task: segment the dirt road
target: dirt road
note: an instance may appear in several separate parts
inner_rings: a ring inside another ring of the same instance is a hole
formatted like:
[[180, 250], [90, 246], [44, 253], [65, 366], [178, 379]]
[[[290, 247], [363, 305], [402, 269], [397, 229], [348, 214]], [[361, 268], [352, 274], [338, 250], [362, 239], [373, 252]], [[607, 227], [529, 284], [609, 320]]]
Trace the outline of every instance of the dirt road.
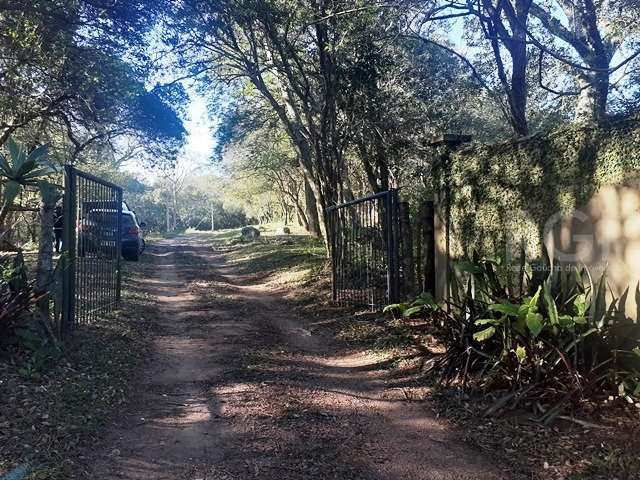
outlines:
[[385, 384], [386, 371], [366, 354], [339, 349], [334, 340], [305, 327], [310, 322], [296, 314], [272, 285], [242, 273], [241, 265], [231, 265], [200, 238], [185, 236], [155, 244], [147, 255], [154, 273], [142, 282], [157, 299], [157, 326], [154, 330], [155, 355], [140, 376], [139, 397], [132, 408], [107, 434], [100, 455], [91, 468], [91, 478], [102, 479], [367, 479], [506, 479], [488, 459], [461, 443], [457, 433], [435, 419], [425, 403], [390, 399]]

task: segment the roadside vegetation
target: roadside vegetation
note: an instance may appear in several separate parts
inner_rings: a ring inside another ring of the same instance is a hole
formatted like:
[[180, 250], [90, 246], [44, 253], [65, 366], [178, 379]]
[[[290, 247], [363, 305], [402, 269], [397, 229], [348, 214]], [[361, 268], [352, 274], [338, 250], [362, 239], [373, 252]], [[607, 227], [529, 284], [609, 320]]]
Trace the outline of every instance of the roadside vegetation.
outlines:
[[[199, 231], [198, 236], [205, 238], [216, 249], [224, 253], [225, 259], [229, 264], [238, 266], [240, 272], [258, 279], [267, 279], [272, 283], [288, 289], [289, 295], [294, 296], [300, 301], [312, 303], [318, 300], [326, 301], [326, 292], [329, 274], [326, 253], [322, 241], [309, 235], [300, 227], [289, 228], [291, 233], [282, 234], [282, 224], [273, 223], [256, 226], [261, 236], [255, 241], [247, 241], [242, 239], [241, 229], [230, 229], [206, 233]], [[306, 286], [315, 286], [322, 285], [321, 296], [305, 297]]]
[[0, 474], [20, 467], [30, 475], [24, 478], [47, 480], [64, 480], [79, 475], [87, 468], [85, 463], [103, 436], [105, 427], [126, 409], [135, 386], [136, 373], [149, 353], [149, 329], [153, 328], [154, 300], [139, 286], [138, 279], [148, 267], [144, 261], [126, 270], [124, 278], [123, 303], [121, 309], [91, 325], [78, 327], [59, 349], [54, 349], [34, 335], [25, 330], [18, 342], [3, 346], [0, 364]]

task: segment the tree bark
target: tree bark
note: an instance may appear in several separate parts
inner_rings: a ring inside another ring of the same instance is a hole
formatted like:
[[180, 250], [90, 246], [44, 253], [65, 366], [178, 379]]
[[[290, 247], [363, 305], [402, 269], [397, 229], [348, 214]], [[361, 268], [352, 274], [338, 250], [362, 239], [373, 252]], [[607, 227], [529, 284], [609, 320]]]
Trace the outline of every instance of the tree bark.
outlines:
[[596, 72], [591, 74], [579, 74], [578, 83], [580, 89], [574, 117], [575, 123], [588, 124], [599, 124], [607, 118], [606, 108], [609, 91], [609, 73]]
[[576, 69], [577, 82], [579, 87], [578, 100], [575, 111], [574, 120], [579, 123], [600, 124], [607, 116], [606, 108], [610, 86], [610, 63], [619, 44], [620, 40], [608, 39], [601, 34], [596, 5], [590, 0], [584, 0], [580, 2], [558, 2], [568, 22], [568, 28], [543, 6], [532, 3], [531, 12], [540, 22], [548, 32], [569, 45], [575, 50], [588, 70], [565, 60], [569, 67]]
[[[497, 73], [507, 98], [509, 113], [509, 121], [515, 134], [519, 136], [526, 136], [529, 132], [526, 109], [527, 105], [527, 80], [526, 75], [528, 63], [527, 48], [527, 27], [529, 12], [531, 4], [531, 0], [515, 0], [515, 6], [511, 0], [498, 1], [495, 7], [492, 0], [482, 0], [483, 9], [481, 18], [495, 57]], [[508, 71], [502, 59], [501, 46], [505, 47], [511, 59], [511, 74], [509, 79]], [[510, 29], [507, 29], [503, 21], [503, 16], [507, 21]]]
[[308, 181], [305, 179], [304, 183], [305, 199], [305, 207], [307, 223], [307, 229], [310, 234], [315, 237], [319, 237], [321, 233], [316, 199]]
[[47, 333], [51, 340], [55, 343], [56, 337], [51, 327], [50, 302], [51, 297], [50, 293], [53, 282], [53, 238], [55, 211], [55, 207], [58, 196], [55, 187], [49, 184], [40, 187], [41, 199], [39, 215], [40, 219], [39, 246], [36, 274], [35, 291], [36, 295], [40, 297], [37, 303], [40, 323]]

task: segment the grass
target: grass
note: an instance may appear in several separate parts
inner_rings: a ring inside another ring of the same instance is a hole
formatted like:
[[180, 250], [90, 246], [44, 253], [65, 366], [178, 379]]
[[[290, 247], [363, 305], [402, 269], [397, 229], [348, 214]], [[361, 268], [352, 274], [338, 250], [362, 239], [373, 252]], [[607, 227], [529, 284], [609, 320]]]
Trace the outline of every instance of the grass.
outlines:
[[326, 273], [327, 258], [325, 247], [321, 240], [312, 237], [304, 233], [302, 229], [295, 227], [291, 227], [292, 233], [288, 235], [277, 235], [278, 224], [266, 224], [258, 227], [262, 233], [258, 240], [244, 243], [241, 239], [240, 228], [221, 230], [213, 232], [196, 232], [214, 247], [224, 251], [228, 263], [236, 266], [238, 273], [248, 275], [253, 275], [262, 279], [271, 276], [271, 280], [294, 284], [303, 283], [322, 276]]

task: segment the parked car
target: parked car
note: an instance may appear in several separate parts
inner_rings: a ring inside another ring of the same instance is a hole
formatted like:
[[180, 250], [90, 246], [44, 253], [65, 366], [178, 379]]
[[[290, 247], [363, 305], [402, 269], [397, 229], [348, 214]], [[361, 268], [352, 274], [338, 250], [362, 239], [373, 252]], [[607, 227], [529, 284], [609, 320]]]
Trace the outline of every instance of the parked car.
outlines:
[[[77, 229], [78, 239], [78, 256], [84, 256], [89, 252], [108, 252], [116, 246], [117, 219], [115, 210], [109, 209], [94, 209], [87, 212], [85, 216], [78, 223]], [[133, 211], [122, 211], [121, 230], [120, 234], [121, 242], [121, 254], [124, 259], [130, 261], [137, 261], [144, 250], [145, 246], [142, 230], [146, 225], [143, 223], [139, 224]]]

